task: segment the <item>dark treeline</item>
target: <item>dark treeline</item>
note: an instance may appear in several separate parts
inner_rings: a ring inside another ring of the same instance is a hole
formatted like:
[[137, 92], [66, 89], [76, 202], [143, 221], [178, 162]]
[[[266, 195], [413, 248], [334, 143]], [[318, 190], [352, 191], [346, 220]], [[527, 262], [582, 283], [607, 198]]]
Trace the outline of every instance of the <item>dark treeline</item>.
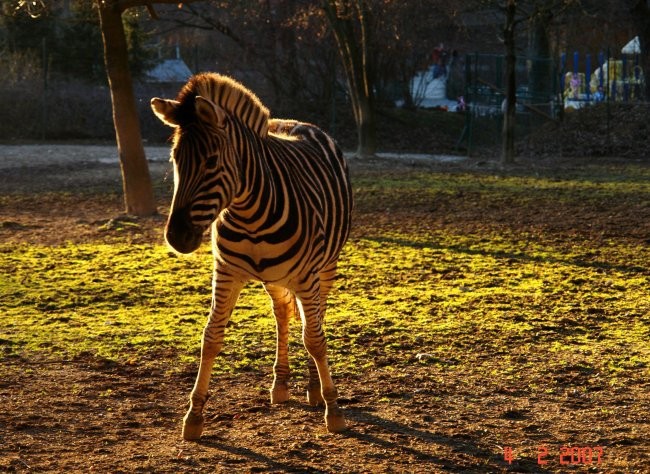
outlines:
[[[179, 85], [149, 82], [146, 72], [162, 60], [181, 57], [193, 72], [214, 71], [232, 75], [254, 89], [276, 116], [289, 116], [320, 123], [329, 128], [345, 129], [354, 124], [349, 81], [334, 32], [337, 27], [327, 15], [327, 4], [334, 5], [334, 21], [350, 28], [351, 36], [363, 39], [363, 65], [372, 107], [378, 111], [393, 109], [396, 100], [412, 108], [409, 84], [414, 74], [432, 65], [434, 50], [442, 44], [452, 66], [447, 95], [454, 100], [465, 88], [462, 61], [465, 54], [477, 51], [503, 54], [503, 2], [484, 0], [451, 3], [441, 0], [402, 2], [383, 0], [306, 1], [290, 0], [214, 0], [127, 10], [123, 16], [128, 38], [131, 72], [136, 84], [144, 136], [150, 140], [163, 140], [168, 132], [156, 124], [147, 109], [149, 96], [172, 95]], [[15, 103], [18, 96], [22, 107], [0, 107], [0, 138], [113, 138], [99, 22], [94, 0], [57, 0], [45, 2], [26, 2], [39, 11], [20, 8], [17, 0], [0, 0], [2, 11], [0, 22], [0, 101]], [[589, 2], [591, 1], [518, 1], [517, 53], [558, 57], [560, 52], [579, 46], [595, 51], [609, 44], [623, 44], [640, 32], [634, 14], [638, 1]], [[600, 25], [595, 34], [593, 24]]]

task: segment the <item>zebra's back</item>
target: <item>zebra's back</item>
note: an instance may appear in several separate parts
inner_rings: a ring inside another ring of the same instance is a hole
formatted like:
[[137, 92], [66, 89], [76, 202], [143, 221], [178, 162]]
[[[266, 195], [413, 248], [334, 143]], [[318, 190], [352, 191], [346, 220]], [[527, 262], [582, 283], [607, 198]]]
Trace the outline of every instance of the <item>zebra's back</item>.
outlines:
[[[259, 142], [259, 168], [248, 169], [245, 180], [259, 184], [258, 200], [254, 203], [247, 203], [246, 210], [235, 204], [217, 220], [217, 252], [223, 261], [237, 267], [248, 276], [266, 282], [285, 283], [305, 273], [316, 273], [335, 262], [349, 234], [351, 217], [352, 197], [348, 168], [344, 157], [334, 140], [316, 126], [291, 120], [271, 120], [269, 124], [270, 135]], [[266, 186], [273, 188], [266, 192]]]

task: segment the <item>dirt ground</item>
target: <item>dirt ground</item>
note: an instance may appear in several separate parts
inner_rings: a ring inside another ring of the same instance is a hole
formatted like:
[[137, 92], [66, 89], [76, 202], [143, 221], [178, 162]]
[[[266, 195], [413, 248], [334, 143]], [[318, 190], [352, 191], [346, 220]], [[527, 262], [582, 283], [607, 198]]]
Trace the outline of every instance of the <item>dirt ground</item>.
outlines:
[[[337, 436], [325, 432], [321, 409], [311, 409], [304, 399], [305, 379], [298, 378], [293, 385], [291, 401], [284, 405], [270, 405], [268, 393], [272, 371], [221, 376], [213, 385], [204, 435], [200, 442], [183, 442], [180, 435], [181, 419], [195, 375], [195, 366], [170, 368], [163, 354], [141, 365], [118, 364], [89, 355], [70, 360], [52, 360], [35, 356], [3, 357], [0, 334], [0, 356], [5, 376], [0, 379], [0, 472], [109, 472], [113, 473], [240, 472], [350, 473], [513, 472], [611, 472], [603, 464], [560, 466], [560, 452], [550, 451], [548, 466], [538, 466], [536, 455], [539, 442], [568, 439], [598, 421], [602, 413], [581, 411], [579, 418], [571, 419], [571, 413], [534, 413], [523, 391], [499, 383], [486, 374], [462, 383], [445, 377], [444, 369], [429, 365], [414, 366], [396, 371], [383, 366], [355, 378], [336, 378], [350, 430]], [[112, 148], [85, 149], [83, 158], [73, 159], [79, 148], [52, 146], [0, 151], [0, 183], [4, 195], [28, 191], [71, 191], [54, 202], [43, 203], [39, 196], [22, 199], [20, 209], [1, 202], [0, 242], [24, 241], [50, 244], [111, 238], [111, 226], [120, 219], [119, 170], [103, 158]], [[591, 403], [614, 403], [608, 432], [581, 439], [585, 444], [609, 446], [608, 456], [626, 459], [615, 472], [648, 472], [648, 459], [635, 458], [649, 451], [637, 445], [650, 436], [647, 407], [626, 411], [638, 397], [647, 399], [648, 383], [629, 389], [596, 393]], [[645, 216], [632, 215], [620, 210], [614, 221], [603, 218], [607, 210], [591, 210], [592, 216], [568, 215], [563, 222], [552, 222], [553, 209], [532, 209], [528, 216], [502, 214], [501, 218], [533, 225], [542, 220], [561, 229], [579, 228], [583, 218], [591, 220], [590, 232], [604, 236], [625, 232], [628, 238], [643, 242], [648, 235], [647, 207]], [[171, 185], [164, 147], [149, 149], [153, 179], [161, 193], [160, 212], [165, 214]], [[390, 166], [453, 167], [488, 168], [492, 165], [475, 160], [445, 163], [429, 160], [406, 159]], [[135, 241], [160, 242], [164, 216], [143, 221]], [[462, 212], [470, 227], [487, 210], [447, 208], [443, 212]], [[503, 448], [510, 443], [526, 455], [510, 465], [504, 458]], [[568, 417], [564, 432], [550, 432], [544, 422], [559, 416]], [[29, 165], [23, 156], [31, 152], [34, 160], [50, 154], [58, 156]], [[569, 174], [576, 162], [548, 163]]]

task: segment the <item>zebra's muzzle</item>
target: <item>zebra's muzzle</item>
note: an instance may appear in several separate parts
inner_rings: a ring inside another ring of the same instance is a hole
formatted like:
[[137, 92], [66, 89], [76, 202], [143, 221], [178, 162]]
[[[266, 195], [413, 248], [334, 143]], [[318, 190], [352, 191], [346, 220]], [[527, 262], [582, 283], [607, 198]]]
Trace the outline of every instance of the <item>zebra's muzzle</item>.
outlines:
[[187, 254], [197, 250], [202, 241], [203, 229], [193, 224], [190, 218], [189, 209], [185, 208], [173, 211], [168, 220], [165, 231], [165, 238], [168, 244], [174, 249], [180, 253]]

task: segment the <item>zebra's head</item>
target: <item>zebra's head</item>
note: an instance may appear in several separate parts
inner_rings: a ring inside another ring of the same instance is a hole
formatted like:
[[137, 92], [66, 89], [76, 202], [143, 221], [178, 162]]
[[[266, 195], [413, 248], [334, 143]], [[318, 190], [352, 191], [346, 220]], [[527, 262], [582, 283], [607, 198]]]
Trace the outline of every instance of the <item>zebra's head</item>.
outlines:
[[175, 129], [171, 157], [174, 169], [174, 195], [165, 231], [166, 241], [179, 253], [191, 253], [200, 246], [203, 234], [222, 211], [232, 202], [239, 185], [239, 172], [235, 153], [226, 134], [229, 123], [228, 113], [210, 100], [200, 96], [194, 96], [189, 100], [180, 101], [156, 98], [151, 100], [152, 110], [163, 122]]

